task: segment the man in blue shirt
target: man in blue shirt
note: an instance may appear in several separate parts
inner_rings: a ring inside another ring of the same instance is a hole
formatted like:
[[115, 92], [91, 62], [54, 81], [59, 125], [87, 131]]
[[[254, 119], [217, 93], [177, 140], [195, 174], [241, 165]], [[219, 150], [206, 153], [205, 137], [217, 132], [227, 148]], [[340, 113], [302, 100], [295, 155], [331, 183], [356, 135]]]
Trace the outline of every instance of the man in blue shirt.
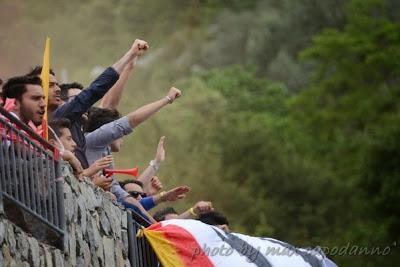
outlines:
[[[103, 97], [116, 82], [119, 78], [119, 76], [128, 64], [144, 53], [149, 47], [146, 41], [136, 39], [131, 48], [114, 64], [106, 69], [87, 89], [83, 90], [71, 101], [64, 104], [61, 98], [61, 90], [59, 86], [54, 72], [50, 70], [50, 82], [48, 104], [48, 108], [50, 120], [53, 118], [68, 118], [71, 122], [71, 130], [72, 136], [77, 146], [75, 153], [81, 164], [84, 169], [88, 168], [89, 166], [85, 153], [86, 151], [86, 141], [82, 130], [84, 122], [82, 116], [94, 104]], [[41, 65], [33, 70], [27, 75], [40, 76], [42, 69]]]
[[180, 199], [183, 199], [190, 190], [189, 186], [182, 186], [176, 187], [168, 191], [163, 191], [157, 194], [151, 196], [147, 196], [143, 189], [143, 183], [137, 180], [125, 180], [127, 181], [120, 182], [120, 186], [129, 194], [137, 200], [138, 200], [145, 210], [149, 210], [153, 208], [157, 205], [163, 202], [171, 202], [176, 201]]

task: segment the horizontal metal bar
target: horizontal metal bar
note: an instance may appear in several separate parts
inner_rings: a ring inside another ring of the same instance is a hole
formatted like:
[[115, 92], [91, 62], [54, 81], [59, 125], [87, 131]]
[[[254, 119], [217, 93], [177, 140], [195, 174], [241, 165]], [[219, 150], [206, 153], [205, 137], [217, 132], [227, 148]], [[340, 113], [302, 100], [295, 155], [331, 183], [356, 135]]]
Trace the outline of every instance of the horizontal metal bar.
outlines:
[[[46, 148], [52, 151], [54, 151], [55, 147], [45, 140], [39, 135], [35, 132], [34, 133], [33, 129], [28, 126], [12, 115], [1, 106], [0, 107], [0, 114], [7, 118], [9, 121], [15, 124], [20, 128], [26, 132], [34, 139], [38, 141]], [[5, 123], [9, 123], [7, 122], [2, 119]]]
[[22, 203], [16, 199], [4, 192], [3, 192], [2, 196], [5, 197], [17, 205], [36, 218], [41, 221], [54, 230], [58, 233], [64, 236], [65, 235], [65, 231], [59, 228], [38, 214], [34, 212], [32, 212], [32, 210], [25, 206], [24, 203]]

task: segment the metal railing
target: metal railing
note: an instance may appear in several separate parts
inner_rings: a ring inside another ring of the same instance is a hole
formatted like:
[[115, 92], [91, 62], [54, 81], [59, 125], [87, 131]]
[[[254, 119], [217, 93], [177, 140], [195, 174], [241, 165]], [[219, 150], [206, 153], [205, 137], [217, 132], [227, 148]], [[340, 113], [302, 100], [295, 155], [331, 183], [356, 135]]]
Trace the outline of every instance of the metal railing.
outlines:
[[156, 255], [154, 251], [145, 237], [137, 238], [137, 233], [141, 228], [150, 226], [150, 222], [134, 211], [132, 209], [128, 214], [128, 233], [129, 253], [129, 257], [130, 265], [134, 267], [156, 267], [161, 266]]
[[58, 152], [55, 148], [30, 128], [0, 106], [0, 188], [2, 200], [7, 201], [17, 208], [20, 208], [31, 216], [36, 220], [42, 222], [58, 234], [63, 236], [65, 227], [63, 193], [62, 179], [58, 179], [60, 176]]

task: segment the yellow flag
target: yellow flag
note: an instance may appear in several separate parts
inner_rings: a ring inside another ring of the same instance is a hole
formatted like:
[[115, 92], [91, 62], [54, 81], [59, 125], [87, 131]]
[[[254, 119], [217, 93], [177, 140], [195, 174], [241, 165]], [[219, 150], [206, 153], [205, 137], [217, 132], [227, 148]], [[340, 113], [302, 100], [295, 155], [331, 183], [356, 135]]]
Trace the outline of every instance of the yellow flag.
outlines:
[[42, 71], [40, 76], [42, 81], [42, 85], [44, 93], [46, 106], [42, 124], [43, 136], [47, 141], [48, 137], [48, 130], [47, 126], [48, 112], [48, 105], [49, 85], [50, 61], [50, 38], [47, 37], [46, 40], [45, 48], [44, 52], [43, 59]]

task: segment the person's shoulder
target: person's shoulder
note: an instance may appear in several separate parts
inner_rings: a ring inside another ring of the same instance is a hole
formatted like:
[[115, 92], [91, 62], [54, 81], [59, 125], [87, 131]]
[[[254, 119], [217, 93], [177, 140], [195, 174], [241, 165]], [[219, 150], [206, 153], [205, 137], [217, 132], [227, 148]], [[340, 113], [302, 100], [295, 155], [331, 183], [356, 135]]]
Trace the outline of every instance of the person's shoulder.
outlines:
[[58, 107], [57, 108], [57, 109], [52, 112], [51, 116], [52, 118], [56, 118], [63, 117], [64, 114], [67, 109], [69, 108], [70, 104], [71, 103], [66, 103]]

